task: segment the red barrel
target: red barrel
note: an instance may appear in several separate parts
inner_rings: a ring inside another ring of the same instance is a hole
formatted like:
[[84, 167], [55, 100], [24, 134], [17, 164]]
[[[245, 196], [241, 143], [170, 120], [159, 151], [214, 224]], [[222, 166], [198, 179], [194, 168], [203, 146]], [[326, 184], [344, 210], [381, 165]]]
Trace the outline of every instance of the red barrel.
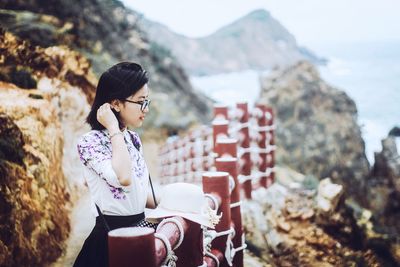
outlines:
[[[247, 103], [238, 103], [237, 106], [238, 109], [241, 110], [242, 115], [239, 121], [242, 124], [244, 124], [240, 130], [240, 133], [244, 136], [243, 140], [241, 144], [239, 144], [240, 146], [241, 147], [245, 149], [249, 149], [250, 146], [249, 127], [244, 125], [247, 124], [249, 120], [249, 116], [248, 107]], [[240, 159], [244, 161], [244, 165], [241, 169], [241, 174], [245, 176], [250, 176], [251, 172], [252, 165], [251, 161], [250, 152], [245, 151], [241, 157], [242, 158]], [[247, 199], [251, 199], [252, 185], [252, 181], [250, 180], [246, 180], [242, 185], [243, 191], [244, 189], [244, 194]]]
[[223, 119], [217, 119], [212, 122], [213, 130], [213, 151], [217, 153], [218, 153], [218, 140], [222, 138], [227, 138], [228, 136], [228, 129], [229, 123], [227, 120]]
[[[275, 180], [275, 173], [273, 170], [275, 163], [275, 150], [271, 150], [268, 154], [267, 159], [267, 164], [269, 169], [270, 167], [270, 174], [268, 177], [267, 186], [270, 186]], [[269, 107], [265, 107], [265, 116], [267, 120], [267, 125], [272, 127], [274, 124], [274, 118], [273, 109]], [[274, 146], [275, 146], [275, 140], [274, 136], [275, 134], [273, 129], [271, 128], [272, 129], [268, 132], [269, 138], [269, 145]]]
[[228, 120], [228, 107], [225, 105], [214, 105], [214, 118], [222, 118]]
[[155, 243], [154, 230], [150, 228], [128, 227], [130, 228], [121, 228], [113, 230], [108, 233], [109, 266], [112, 267], [157, 267], [156, 262]]
[[190, 220], [185, 220], [188, 228], [185, 232], [185, 235], [182, 243], [175, 251], [175, 253], [178, 258], [176, 265], [178, 267], [201, 266], [203, 263], [203, 257], [204, 253], [203, 244], [203, 231], [200, 225], [194, 222], [188, 221]]
[[264, 105], [259, 104], [255, 106], [262, 112], [262, 115], [257, 118], [257, 123], [260, 130], [259, 129], [260, 140], [258, 140], [258, 147], [265, 151], [259, 152], [259, 156], [261, 160], [260, 166], [259, 164], [258, 169], [263, 174], [260, 178], [260, 185], [264, 187], [268, 187], [268, 177], [266, 171], [268, 166], [267, 161], [267, 154], [265, 150], [266, 150], [267, 146], [267, 131], [266, 129], [268, 125], [268, 120], [266, 114], [268, 110], [266, 106]]
[[[203, 189], [204, 193], [214, 194], [219, 196], [221, 200], [221, 204], [219, 208], [218, 213], [223, 213], [219, 223], [216, 225], [215, 230], [218, 232], [223, 232], [229, 230], [231, 227], [231, 213], [230, 204], [229, 175], [227, 172], [207, 172], [203, 174]], [[225, 251], [227, 240], [228, 235], [223, 235], [215, 238], [212, 242], [212, 247], [220, 251]], [[221, 267], [229, 266], [225, 259], [221, 263]]]
[[237, 140], [232, 138], [221, 138], [217, 140], [218, 151], [214, 151], [217, 153], [218, 157], [237, 157]]
[[[235, 185], [231, 193], [230, 200], [232, 206], [231, 209], [231, 219], [234, 225], [235, 233], [236, 233], [232, 241], [235, 249], [242, 246], [242, 242], [243, 228], [241, 215], [240, 196], [240, 190], [238, 178], [238, 173], [237, 158], [217, 158], [216, 161], [216, 165], [217, 171], [228, 172], [233, 179]], [[235, 255], [233, 261], [233, 266], [238, 267], [243, 267], [243, 250], [239, 250]]]

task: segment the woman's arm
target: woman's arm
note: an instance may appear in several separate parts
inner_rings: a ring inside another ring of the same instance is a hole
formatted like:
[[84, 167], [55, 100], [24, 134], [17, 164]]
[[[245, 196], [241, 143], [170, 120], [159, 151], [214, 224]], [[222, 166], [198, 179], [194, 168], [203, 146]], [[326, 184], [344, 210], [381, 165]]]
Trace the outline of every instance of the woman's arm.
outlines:
[[101, 106], [97, 112], [97, 118], [100, 123], [109, 131], [111, 139], [112, 147], [112, 167], [121, 185], [126, 186], [131, 185], [132, 169], [132, 165], [129, 153], [125, 142], [123, 133], [119, 129], [119, 123], [111, 109], [111, 105], [108, 103], [106, 103]]
[[132, 165], [129, 153], [125, 142], [123, 132], [122, 134], [118, 128], [117, 132], [116, 130], [108, 131], [110, 132], [112, 147], [112, 166], [117, 176], [119, 181], [123, 186], [127, 186], [131, 184], [132, 170]]

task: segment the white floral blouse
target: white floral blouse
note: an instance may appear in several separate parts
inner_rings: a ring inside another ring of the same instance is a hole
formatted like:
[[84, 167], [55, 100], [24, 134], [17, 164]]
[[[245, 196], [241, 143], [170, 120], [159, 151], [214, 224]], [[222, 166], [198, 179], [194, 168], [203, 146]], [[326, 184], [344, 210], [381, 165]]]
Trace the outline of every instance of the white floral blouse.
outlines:
[[112, 147], [110, 137], [107, 130], [92, 130], [81, 137], [77, 146], [80, 159], [84, 166], [84, 176], [87, 182], [93, 203], [92, 208], [93, 212], [97, 217], [96, 203], [104, 215], [132, 215], [142, 213], [145, 207], [147, 197], [149, 180], [149, 174], [142, 152], [142, 146], [139, 136], [135, 132], [128, 130], [123, 131], [124, 138], [132, 161], [132, 183], [128, 186], [123, 186], [120, 184], [116, 174], [113, 169], [111, 161], [112, 157]]

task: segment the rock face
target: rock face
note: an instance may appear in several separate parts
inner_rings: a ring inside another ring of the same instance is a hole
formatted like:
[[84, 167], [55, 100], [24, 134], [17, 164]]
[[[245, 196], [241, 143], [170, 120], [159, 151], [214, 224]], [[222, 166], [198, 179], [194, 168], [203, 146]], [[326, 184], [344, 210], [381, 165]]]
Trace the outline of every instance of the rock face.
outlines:
[[120, 61], [136, 61], [141, 63], [150, 74], [150, 87], [152, 91], [151, 95], [154, 104], [146, 122], [145, 126], [183, 128], [193, 123], [206, 122], [211, 118], [211, 101], [206, 97], [194, 91], [184, 71], [165, 48], [160, 47], [149, 42], [146, 34], [138, 25], [139, 15], [133, 11], [126, 9], [120, 1], [112, 0], [84, 0], [75, 5], [66, 0], [55, 0], [47, 1], [45, 6], [41, 1], [20, 1], [9, 0], [1, 2], [0, 23], [3, 27], [35, 45], [46, 47], [57, 45], [64, 45], [80, 52], [91, 61], [93, 69], [97, 76], [113, 64]]
[[64, 247], [63, 242], [67, 237], [70, 229], [67, 205], [69, 198], [62, 166], [63, 150], [63, 137], [56, 111], [52, 107], [49, 101], [44, 98], [40, 92], [19, 89], [12, 85], [0, 82], [0, 204], [1, 208], [0, 217], [0, 266], [44, 266], [53, 261], [61, 254]]
[[298, 46], [294, 37], [277, 21], [266, 10], [255, 10], [249, 14], [222, 28], [210, 35], [202, 38], [189, 38], [173, 32], [165, 26], [158, 23], [147, 20], [144, 18], [140, 21], [148, 32], [150, 39], [160, 45], [168, 48], [190, 74], [195, 75], [206, 75], [250, 69], [256, 69], [263, 70], [278, 66], [288, 66], [302, 59], [310, 60], [316, 63], [322, 63], [324, 60], [318, 58], [306, 49]]
[[[277, 183], [267, 189], [261, 188], [253, 192], [253, 199], [244, 201], [242, 212], [248, 249], [258, 255], [266, 262], [274, 266], [388, 266], [398, 266], [400, 262], [398, 245], [389, 242], [382, 236], [374, 232], [369, 211], [360, 209], [357, 216], [356, 210], [345, 204], [343, 192], [340, 185], [332, 184], [328, 178], [318, 184], [318, 190], [301, 188], [289, 189]], [[323, 198], [328, 205], [319, 205], [318, 198]]]
[[[89, 62], [80, 54], [63, 47], [53, 47], [43, 48], [31, 45], [27, 42], [20, 40], [8, 32], [0, 31], [0, 49], [2, 53], [2, 63], [0, 67], [0, 76], [9, 83], [0, 82], [0, 112], [1, 116], [0, 137], [0, 208], [0, 233], [1, 237], [0, 250], [0, 266], [45, 266], [59, 257], [65, 247], [64, 242], [70, 230], [68, 212], [72, 202], [77, 198], [82, 190], [82, 178], [79, 159], [76, 150], [77, 138], [89, 129], [84, 124], [84, 120], [89, 110], [89, 103], [93, 98], [96, 79], [91, 71]], [[18, 84], [25, 89], [19, 88], [14, 84]]]
[[306, 62], [301, 62], [282, 71], [277, 71], [261, 81], [262, 87], [259, 103], [273, 107], [275, 113], [277, 153], [277, 162], [307, 175], [313, 175], [319, 178], [331, 177], [334, 182], [343, 184], [349, 196], [358, 196], [363, 194], [362, 190], [365, 185], [365, 179], [368, 175], [369, 164], [365, 155], [365, 149], [360, 130], [357, 124], [357, 110], [354, 102], [343, 92], [326, 84], [320, 77], [314, 66]]
[[375, 162], [371, 172], [370, 177], [368, 182], [369, 186], [365, 197], [368, 201], [369, 207], [373, 212], [377, 221], [381, 227], [381, 231], [392, 236], [399, 236], [400, 232], [400, 226], [399, 222], [400, 218], [400, 156], [399, 156], [397, 144], [399, 144], [400, 138], [398, 134], [396, 134], [396, 128], [394, 128], [385, 139], [382, 140], [382, 152], [375, 152]]
[[374, 177], [378, 177], [385, 178], [390, 186], [393, 186], [393, 189], [400, 192], [400, 157], [398, 151], [396, 139], [400, 141], [400, 137], [389, 135], [388, 137], [382, 140], [382, 151], [378, 153], [375, 153], [375, 162], [371, 174]]
[[[81, 175], [79, 172], [80, 161], [76, 152], [76, 144], [80, 135], [89, 130], [88, 126], [84, 122], [90, 108], [88, 103], [92, 101], [94, 97], [95, 85], [96, 80], [94, 75], [91, 71], [89, 62], [80, 54], [67, 48], [55, 47], [50, 47], [45, 49], [37, 46], [32, 46], [28, 42], [20, 40], [8, 32], [0, 31], [0, 47], [4, 60], [2, 65], [0, 65], [0, 75], [11, 83], [19, 83], [22, 81], [20, 73], [24, 73], [25, 80], [32, 80], [34, 87], [27, 89], [30, 94], [31, 98], [45, 99], [51, 104], [50, 108], [55, 114], [62, 131], [60, 131], [61, 137], [64, 141], [63, 156], [59, 159], [63, 161], [62, 167], [65, 175], [69, 181], [68, 186], [74, 199], [78, 191], [76, 187], [81, 181]], [[3, 100], [11, 105], [15, 102], [11, 94], [5, 95]], [[14, 80], [16, 76], [18, 79]]]

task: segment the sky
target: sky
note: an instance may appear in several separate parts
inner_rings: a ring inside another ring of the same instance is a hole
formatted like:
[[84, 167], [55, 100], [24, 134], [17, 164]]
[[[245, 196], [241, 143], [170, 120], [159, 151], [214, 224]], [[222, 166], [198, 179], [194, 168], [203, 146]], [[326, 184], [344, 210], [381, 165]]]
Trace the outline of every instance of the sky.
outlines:
[[379, 41], [400, 40], [400, 0], [263, 0], [157, 0], [122, 0], [125, 5], [143, 14], [147, 18], [164, 24], [174, 31], [190, 37], [201, 37], [209, 34], [256, 9], [262, 8], [268, 10], [272, 15], [276, 19], [294, 35], [300, 45], [308, 45], [339, 42], [364, 42]]

